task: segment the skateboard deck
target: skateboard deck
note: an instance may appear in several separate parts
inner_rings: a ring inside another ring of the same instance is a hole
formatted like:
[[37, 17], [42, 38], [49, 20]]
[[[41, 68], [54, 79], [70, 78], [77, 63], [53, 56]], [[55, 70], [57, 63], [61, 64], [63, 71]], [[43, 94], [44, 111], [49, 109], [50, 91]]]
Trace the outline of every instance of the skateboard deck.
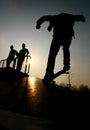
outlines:
[[69, 74], [69, 71], [60, 70], [60, 71], [54, 74], [51, 79], [52, 80], [59, 76], [63, 74]]
[[69, 74], [69, 71], [60, 70], [60, 71], [56, 73], [47, 79], [43, 79], [43, 82], [46, 83], [51, 83], [49, 82], [55, 83], [55, 81], [53, 81], [54, 79], [63, 74]]
[[60, 71], [56, 73], [51, 77], [50, 76], [49, 82], [55, 82], [53, 80], [59, 76], [63, 74], [69, 74], [69, 71], [60, 70]]

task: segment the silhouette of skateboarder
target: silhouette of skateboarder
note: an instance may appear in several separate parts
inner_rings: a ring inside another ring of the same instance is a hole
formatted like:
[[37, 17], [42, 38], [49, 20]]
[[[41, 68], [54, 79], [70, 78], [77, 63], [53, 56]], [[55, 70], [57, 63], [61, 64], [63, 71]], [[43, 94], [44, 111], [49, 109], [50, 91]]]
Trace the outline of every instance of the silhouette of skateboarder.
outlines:
[[48, 59], [46, 71], [43, 81], [49, 81], [54, 78], [52, 78], [54, 74], [54, 70], [55, 62], [56, 57], [61, 46], [63, 47], [63, 62], [64, 66], [61, 74], [69, 70], [70, 68], [70, 53], [69, 49], [72, 39], [73, 36], [74, 38], [74, 32], [73, 27], [75, 22], [79, 22], [80, 21], [85, 22], [85, 17], [82, 15], [74, 15], [65, 13], [61, 13], [57, 15], [51, 15], [43, 16], [39, 18], [36, 25], [36, 29], [40, 29], [41, 24], [46, 21], [50, 22], [49, 23], [49, 25], [47, 29], [49, 31], [51, 31], [53, 28], [53, 37], [52, 42], [50, 48]]
[[15, 61], [15, 56], [16, 58], [18, 56], [18, 52], [15, 50], [13, 45], [10, 46], [10, 51], [8, 57], [7, 58], [7, 62], [6, 66], [9, 67], [12, 61], [14, 60], [13, 67], [14, 69], [15, 65], [14, 66], [16, 59]]
[[24, 63], [25, 56], [28, 56], [29, 52], [27, 48], [24, 47], [26, 46], [25, 43], [23, 43], [22, 46], [22, 48], [19, 52], [17, 65], [17, 70], [20, 71], [22, 67], [23, 61]]

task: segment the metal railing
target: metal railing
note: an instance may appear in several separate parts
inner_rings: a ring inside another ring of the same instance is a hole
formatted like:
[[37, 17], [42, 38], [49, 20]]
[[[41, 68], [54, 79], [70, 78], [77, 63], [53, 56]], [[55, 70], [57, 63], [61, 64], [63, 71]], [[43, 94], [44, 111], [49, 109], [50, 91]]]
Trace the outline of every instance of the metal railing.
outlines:
[[[30, 68], [30, 64], [31, 56], [29, 55], [24, 57], [26, 58], [25, 59], [22, 65], [21, 72], [28, 74], [29, 74]], [[17, 56], [16, 58], [14, 58], [10, 65], [11, 68], [16, 69], [18, 60]], [[0, 68], [6, 68], [7, 66], [7, 59], [2, 59], [4, 60], [0, 60]]]

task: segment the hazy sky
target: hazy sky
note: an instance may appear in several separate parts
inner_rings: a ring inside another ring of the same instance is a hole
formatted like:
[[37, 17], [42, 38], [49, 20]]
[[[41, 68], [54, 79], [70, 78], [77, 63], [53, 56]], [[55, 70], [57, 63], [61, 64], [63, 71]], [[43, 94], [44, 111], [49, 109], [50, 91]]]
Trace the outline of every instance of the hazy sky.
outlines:
[[[18, 50], [18, 52], [21, 48], [21, 44], [25, 41], [27, 47], [29, 50], [32, 57], [32, 61], [30, 73], [30, 76], [33, 76], [43, 78], [45, 71], [47, 62], [48, 54], [52, 38], [52, 32], [48, 32], [47, 30], [48, 22], [43, 23], [40, 30], [36, 30], [35, 25], [36, 27], [36, 22], [38, 18], [44, 15], [49, 15], [58, 14], [62, 12], [70, 13], [75, 14], [83, 14], [86, 18], [86, 22], [84, 23], [81, 22], [75, 23], [74, 27], [75, 33], [75, 39], [72, 40], [72, 43], [70, 48], [71, 56], [71, 83], [74, 85], [78, 85], [82, 84], [89, 85], [90, 87], [90, 1], [88, 0], [44, 0], [0, 0], [0, 59], [6, 59], [9, 52], [9, 49], [10, 45], [14, 45], [14, 48]], [[62, 48], [61, 48], [58, 54], [56, 61], [55, 72], [59, 71], [63, 66], [63, 61]], [[63, 76], [56, 78], [57, 83], [62, 83], [60, 82], [68, 83], [68, 79], [66, 75], [61, 75]]]

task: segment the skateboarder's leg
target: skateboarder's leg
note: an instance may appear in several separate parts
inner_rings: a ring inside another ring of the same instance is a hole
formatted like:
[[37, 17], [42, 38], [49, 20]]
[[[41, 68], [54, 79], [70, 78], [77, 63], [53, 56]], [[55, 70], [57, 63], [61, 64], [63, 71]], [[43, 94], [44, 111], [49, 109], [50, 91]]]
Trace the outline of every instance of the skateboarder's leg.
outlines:
[[63, 46], [63, 62], [64, 66], [63, 70], [67, 71], [68, 70], [70, 69], [70, 50], [69, 49], [71, 42], [72, 39], [71, 38], [67, 40], [66, 40]]
[[47, 78], [52, 76], [54, 72], [53, 73], [54, 69], [56, 56], [60, 48], [60, 45], [56, 39], [53, 39], [51, 45], [49, 53], [47, 65], [45, 77], [43, 78], [46, 78], [47, 76]]
[[63, 70], [67, 71], [68, 70], [70, 69], [70, 53], [69, 49], [70, 48], [66, 49], [63, 50], [64, 54], [64, 66]]

